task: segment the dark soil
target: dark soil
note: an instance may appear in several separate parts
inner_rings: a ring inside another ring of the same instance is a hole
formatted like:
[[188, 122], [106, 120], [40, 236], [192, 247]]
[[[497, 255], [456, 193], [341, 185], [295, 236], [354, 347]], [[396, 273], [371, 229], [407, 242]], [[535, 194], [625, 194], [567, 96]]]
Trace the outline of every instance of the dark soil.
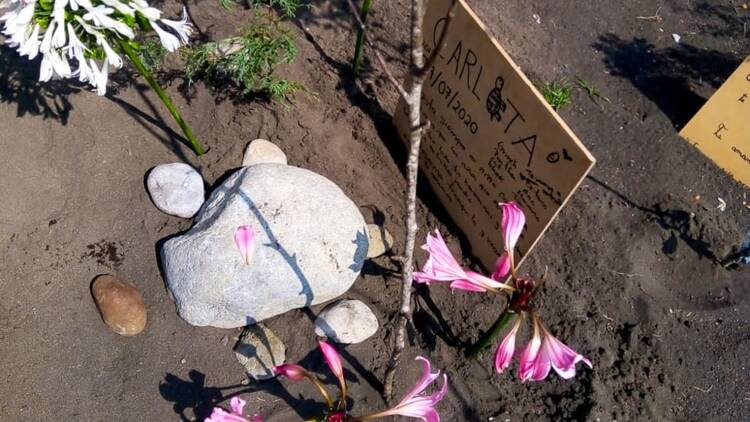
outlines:
[[[495, 319], [503, 304], [490, 296], [455, 292], [440, 286], [418, 290], [411, 340], [397, 382], [397, 392], [404, 392], [420, 375], [413, 356], [425, 355], [450, 376], [450, 393], [439, 407], [444, 421], [529, 420], [682, 420], [741, 421], [750, 413], [750, 304], [750, 269], [726, 269], [716, 262], [732, 253], [750, 231], [749, 192], [675, 134], [750, 51], [750, 12], [729, 1], [576, 1], [575, 6], [541, 0], [505, 2], [475, 0], [470, 3], [521, 67], [535, 80], [587, 79], [610, 101], [593, 101], [580, 89], [561, 115], [598, 159], [597, 165], [523, 266], [525, 273], [551, 273], [538, 303], [542, 317], [557, 336], [593, 360], [594, 370], [582, 369], [574, 381], [563, 381], [553, 374], [546, 382], [519, 384], [514, 369], [502, 375], [493, 374], [490, 352], [477, 361], [466, 360], [455, 347], [477, 338]], [[239, 331], [192, 327], [179, 318], [166, 291], [157, 265], [157, 242], [188, 228], [191, 222], [161, 214], [150, 202], [143, 183], [144, 173], [157, 164], [175, 161], [192, 162], [211, 185], [241, 164], [243, 147], [258, 136], [272, 140], [286, 151], [290, 164], [314, 170], [334, 180], [360, 206], [368, 221], [384, 223], [398, 241], [393, 254], [401, 252], [403, 235], [404, 150], [389, 121], [397, 97], [370, 62], [363, 80], [355, 82], [347, 72], [354, 38], [344, 1], [325, 1], [302, 13], [300, 24], [288, 23], [299, 35], [300, 57], [282, 72], [305, 83], [318, 97], [300, 96], [291, 107], [223, 95], [218, 98], [200, 84], [186, 91], [179, 78], [171, 78], [170, 92], [210, 151], [198, 160], [183, 145], [167, 113], [143, 81], [123, 72], [120, 89], [101, 99], [83, 87], [57, 82], [42, 87], [35, 82], [38, 63], [29, 64], [5, 47], [0, 54], [0, 171], [2, 206], [0, 210], [0, 352], [5, 382], [0, 385], [0, 420], [151, 421], [203, 419], [213, 405], [238, 392], [248, 400], [248, 408], [279, 422], [311, 417], [322, 409], [310, 387], [285, 381], [243, 385], [244, 375], [231, 349]], [[341, 348], [352, 385], [352, 413], [362, 414], [385, 407], [380, 394], [399, 291], [398, 264], [389, 255], [370, 261], [348, 296], [366, 301], [379, 317], [383, 329], [365, 343]], [[100, 273], [115, 273], [139, 286], [150, 310], [146, 332], [132, 338], [119, 337], [104, 326], [89, 293], [90, 281]], [[286, 343], [288, 357], [331, 379], [316, 349], [312, 321], [320, 306], [275, 317], [267, 323]], [[407, 38], [408, 0], [375, 2], [371, 18], [374, 36], [393, 67], [403, 73]], [[188, 5], [203, 37], [215, 39], [231, 35], [249, 14], [243, 10], [229, 16], [215, 1], [202, 0]], [[440, 227], [457, 254], [463, 242], [424, 182], [419, 209], [421, 231]], [[181, 4], [166, 1], [165, 10], [176, 12]], [[717, 209], [719, 196], [727, 202], [726, 212]], [[676, 45], [672, 33], [683, 36]]]

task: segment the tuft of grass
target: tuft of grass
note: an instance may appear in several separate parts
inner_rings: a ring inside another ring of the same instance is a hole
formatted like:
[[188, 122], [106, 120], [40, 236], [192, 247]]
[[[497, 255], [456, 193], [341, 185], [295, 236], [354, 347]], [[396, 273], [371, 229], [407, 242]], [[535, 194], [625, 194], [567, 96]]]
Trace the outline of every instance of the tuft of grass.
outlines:
[[559, 111], [563, 107], [572, 103], [572, 85], [566, 80], [561, 80], [559, 81], [554, 81], [547, 83], [539, 83], [538, 86], [542, 94], [545, 99], [555, 111]]
[[140, 43], [138, 52], [137, 53], [143, 65], [153, 73], [159, 71], [169, 53], [156, 38], [149, 38]]
[[241, 36], [217, 42], [211, 42], [186, 50], [186, 75], [189, 85], [201, 78], [208, 85], [216, 89], [225, 89], [227, 82], [234, 86], [244, 95], [264, 93], [276, 101], [289, 101], [291, 96], [305, 88], [301, 83], [279, 77], [276, 72], [279, 65], [291, 63], [298, 53], [291, 32], [281, 26], [280, 22], [271, 18], [266, 18], [247, 27]]
[[585, 91], [592, 101], [596, 103], [597, 98], [601, 99], [607, 102], [611, 101], [606, 97], [602, 96], [598, 89], [592, 84], [581, 77], [576, 77], [576, 84]]
[[[297, 11], [301, 5], [301, 0], [248, 0], [249, 6], [254, 7], [266, 6], [275, 8], [281, 12], [285, 17], [290, 18], [295, 16]], [[237, 0], [219, 0], [220, 4], [227, 10], [232, 10], [236, 4]]]

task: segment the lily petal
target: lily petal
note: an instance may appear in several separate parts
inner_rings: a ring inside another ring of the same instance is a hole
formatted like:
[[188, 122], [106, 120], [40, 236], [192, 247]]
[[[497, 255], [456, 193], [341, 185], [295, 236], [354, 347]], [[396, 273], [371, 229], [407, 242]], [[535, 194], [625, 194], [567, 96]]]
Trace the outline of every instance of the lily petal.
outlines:
[[413, 277], [416, 282], [429, 284], [429, 282], [448, 282], [467, 278], [466, 274], [448, 248], [439, 231], [435, 229], [434, 236], [428, 233], [425, 245], [421, 247], [429, 253], [429, 257], [422, 270], [413, 273]]
[[274, 374], [278, 376], [283, 376], [293, 381], [300, 381], [304, 379], [307, 375], [307, 371], [299, 365], [293, 364], [284, 364], [274, 367], [273, 370]]
[[235, 232], [234, 238], [237, 247], [246, 264], [249, 265], [255, 249], [255, 229], [250, 225], [244, 225], [238, 227]]
[[497, 373], [502, 373], [510, 364], [515, 351], [515, 343], [517, 334], [521, 324], [522, 319], [519, 315], [516, 320], [514, 327], [510, 330], [498, 347], [494, 359], [495, 368]]
[[319, 341], [319, 346], [326, 362], [332, 372], [338, 380], [342, 389], [342, 391], [346, 391], [345, 384], [346, 386], [343, 370], [343, 366], [339, 355], [337, 351], [331, 345], [324, 341]]
[[505, 252], [499, 256], [496, 262], [496, 267], [495, 271], [491, 276], [491, 278], [497, 281], [504, 280], [511, 271], [511, 262], [509, 252]]

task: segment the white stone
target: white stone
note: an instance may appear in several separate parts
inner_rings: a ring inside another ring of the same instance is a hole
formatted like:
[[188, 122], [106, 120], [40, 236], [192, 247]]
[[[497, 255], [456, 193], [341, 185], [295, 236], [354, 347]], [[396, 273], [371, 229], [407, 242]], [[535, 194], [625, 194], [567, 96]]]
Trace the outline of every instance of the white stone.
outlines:
[[358, 300], [343, 300], [325, 308], [317, 317], [315, 323], [315, 334], [321, 337], [327, 337], [336, 343], [349, 344], [354, 344], [362, 342], [376, 333], [379, 326], [378, 319], [366, 304]]
[[374, 224], [368, 224], [369, 245], [367, 258], [373, 258], [382, 255], [391, 249], [394, 241], [392, 235], [384, 227]]
[[[193, 325], [226, 328], [245, 326], [291, 310], [329, 301], [345, 293], [358, 277], [367, 253], [368, 237], [366, 225], [358, 207], [331, 181], [311, 171], [281, 164], [257, 164], [237, 171], [213, 192], [196, 218], [196, 224], [186, 234], [166, 240], [161, 252], [164, 275], [180, 316]], [[256, 246], [248, 266], [235, 245], [234, 236], [237, 226], [252, 225], [256, 233]]]
[[287, 164], [287, 158], [284, 152], [279, 147], [265, 139], [256, 139], [248, 144], [245, 150], [243, 158], [242, 166], [250, 166], [262, 163], [268, 163]]
[[248, 375], [252, 378], [258, 380], [263, 380], [275, 377], [272, 368], [285, 362], [285, 346], [281, 340], [268, 328], [262, 324], [256, 324], [246, 327], [234, 349], [236, 357], [240, 363], [244, 366]]
[[147, 179], [147, 188], [153, 202], [158, 209], [168, 214], [185, 218], [192, 218], [198, 211], [204, 202], [204, 181], [198, 172], [189, 165], [183, 163], [159, 164], [149, 172]]

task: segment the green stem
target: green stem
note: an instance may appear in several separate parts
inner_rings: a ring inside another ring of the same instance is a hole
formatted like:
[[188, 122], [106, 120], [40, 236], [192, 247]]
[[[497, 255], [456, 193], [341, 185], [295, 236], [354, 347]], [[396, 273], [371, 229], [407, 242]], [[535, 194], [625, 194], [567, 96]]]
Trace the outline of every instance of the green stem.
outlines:
[[[361, 57], [364, 40], [364, 28], [360, 27], [358, 32], [356, 41], [354, 57], [353, 62], [353, 72], [355, 77], [359, 75], [361, 68]], [[361, 13], [361, 18], [363, 25], [366, 24], [367, 19], [372, 2], [372, 0], [364, 0]]]
[[467, 350], [466, 355], [467, 357], [472, 358], [476, 357], [479, 353], [492, 343], [500, 334], [508, 323], [516, 316], [517, 313], [507, 308], [499, 317], [490, 329], [473, 345]]
[[127, 42], [120, 39], [116, 39], [123, 52], [127, 55], [138, 71], [147, 81], [151, 87], [157, 94], [165, 106], [169, 111], [182, 130], [194, 152], [199, 156], [204, 154], [204, 149], [198, 141], [193, 133], [191, 128], [186, 124], [181, 115], [164, 90], [159, 84], [150, 71], [145, 67], [131, 47]]

